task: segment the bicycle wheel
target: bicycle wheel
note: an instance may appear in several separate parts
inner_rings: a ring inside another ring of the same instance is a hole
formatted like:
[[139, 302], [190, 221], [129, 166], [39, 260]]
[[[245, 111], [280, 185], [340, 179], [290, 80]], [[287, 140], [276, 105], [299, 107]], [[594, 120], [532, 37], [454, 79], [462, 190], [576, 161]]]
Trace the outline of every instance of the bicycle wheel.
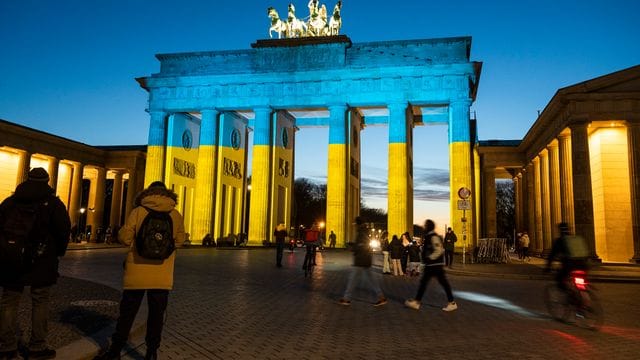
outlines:
[[598, 330], [602, 325], [604, 316], [603, 315], [603, 310], [595, 293], [592, 290], [580, 291], [582, 305], [577, 309], [576, 320], [580, 326], [593, 330]]
[[549, 284], [545, 289], [545, 298], [544, 298], [547, 310], [551, 317], [558, 321], [567, 322], [571, 316], [572, 308], [569, 304], [569, 300], [566, 292], [558, 288], [556, 284]]

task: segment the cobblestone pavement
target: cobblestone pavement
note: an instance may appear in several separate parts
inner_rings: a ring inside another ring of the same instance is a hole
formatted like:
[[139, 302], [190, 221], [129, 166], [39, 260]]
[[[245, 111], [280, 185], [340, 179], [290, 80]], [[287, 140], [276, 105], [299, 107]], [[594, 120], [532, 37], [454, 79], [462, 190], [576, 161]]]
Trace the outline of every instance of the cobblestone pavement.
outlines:
[[[228, 250], [195, 248], [180, 250], [176, 266], [175, 287], [171, 293], [162, 345], [159, 353], [160, 359], [402, 359], [415, 358], [446, 359], [551, 359], [633, 359], [640, 351], [640, 284], [603, 283], [597, 285], [605, 312], [605, 323], [601, 331], [596, 332], [552, 321], [547, 317], [542, 298], [543, 288], [549, 281], [502, 279], [449, 275], [460, 309], [448, 314], [439, 309], [447, 302], [443, 292], [435, 281], [431, 283], [419, 311], [403, 308], [403, 300], [415, 295], [418, 279], [380, 274], [380, 267], [373, 267], [390, 302], [385, 306], [373, 307], [374, 295], [361, 288], [356, 291], [351, 306], [337, 305], [345, 286], [351, 257], [347, 251], [325, 251], [318, 256], [318, 266], [311, 279], [305, 278], [301, 266], [305, 251], [298, 248], [295, 253], [285, 252], [283, 268], [275, 268], [275, 250]], [[63, 274], [120, 287], [124, 249], [106, 249], [87, 252], [71, 252], [64, 258], [61, 268]], [[142, 332], [130, 340], [135, 348], [124, 359], [141, 359], [144, 354], [144, 341]]]

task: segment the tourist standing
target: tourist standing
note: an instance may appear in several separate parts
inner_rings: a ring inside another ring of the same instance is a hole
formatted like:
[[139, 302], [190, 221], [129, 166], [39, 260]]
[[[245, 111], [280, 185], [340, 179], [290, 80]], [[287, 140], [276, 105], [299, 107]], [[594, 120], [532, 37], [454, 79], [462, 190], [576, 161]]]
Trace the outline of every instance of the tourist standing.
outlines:
[[275, 229], [274, 234], [276, 241], [276, 265], [278, 268], [282, 267], [282, 261], [284, 246], [287, 234], [286, 228], [284, 224], [280, 223]]
[[530, 261], [530, 256], [529, 258], [528, 250], [530, 242], [530, 239], [526, 231], [524, 231], [520, 239], [520, 243], [522, 254], [522, 261]]
[[454, 251], [455, 247], [455, 242], [457, 242], [457, 237], [455, 233], [450, 226], [448, 228], [444, 238], [445, 260], [445, 265], [450, 268], [452, 267]]
[[329, 243], [330, 248], [335, 248], [336, 244], [336, 235], [332, 229], [329, 236], [330, 244]]
[[404, 248], [400, 240], [397, 235], [393, 235], [392, 240], [390, 244], [389, 249], [391, 260], [391, 265], [393, 276], [404, 275], [404, 272], [402, 271], [401, 262], [402, 253]]
[[[11, 359], [18, 358], [18, 340], [16, 336], [18, 328], [18, 309], [25, 286], [30, 286], [31, 304], [31, 334], [25, 359], [55, 359], [56, 351], [49, 348], [46, 341], [51, 287], [56, 283], [58, 276], [58, 258], [65, 254], [69, 241], [71, 224], [65, 206], [48, 184], [49, 174], [42, 168], [34, 168], [29, 173], [26, 181], [18, 185], [14, 193], [0, 204], [0, 284], [3, 288], [0, 304], [0, 359]], [[23, 250], [26, 244], [37, 244], [33, 251]]]
[[389, 251], [389, 247], [388, 232], [386, 231], [382, 233], [381, 249], [383, 256], [383, 274], [391, 274], [390, 266]]

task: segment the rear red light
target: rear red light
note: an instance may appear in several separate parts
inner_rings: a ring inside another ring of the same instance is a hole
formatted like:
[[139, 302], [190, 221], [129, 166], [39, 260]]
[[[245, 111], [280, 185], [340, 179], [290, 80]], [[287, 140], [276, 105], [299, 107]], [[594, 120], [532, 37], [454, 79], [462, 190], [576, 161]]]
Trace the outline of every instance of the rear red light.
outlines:
[[586, 285], [587, 287], [588, 283], [586, 279], [586, 273], [583, 271], [573, 271], [572, 274], [573, 280], [576, 287], [580, 290], [586, 290]]

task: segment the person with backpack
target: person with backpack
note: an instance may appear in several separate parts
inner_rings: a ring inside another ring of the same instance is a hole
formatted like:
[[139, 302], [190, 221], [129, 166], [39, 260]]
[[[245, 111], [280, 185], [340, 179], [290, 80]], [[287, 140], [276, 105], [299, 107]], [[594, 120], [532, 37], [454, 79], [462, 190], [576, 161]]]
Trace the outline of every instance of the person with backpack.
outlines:
[[444, 268], [444, 256], [443, 241], [442, 237], [435, 232], [435, 223], [430, 219], [425, 220], [425, 233], [423, 236], [422, 260], [424, 264], [423, 276], [421, 277], [419, 286], [415, 299], [410, 299], [405, 301], [405, 306], [415, 310], [419, 310], [421, 304], [421, 300], [426, 290], [428, 282], [434, 275], [445, 291], [447, 297], [448, 303], [442, 310], [449, 312], [456, 310], [458, 306], [454, 300], [450, 285], [445, 275]]
[[0, 204], [0, 284], [3, 289], [0, 301], [0, 359], [9, 359], [18, 358], [17, 324], [19, 303], [25, 286], [30, 286], [32, 316], [31, 317], [31, 334], [28, 346], [23, 355], [31, 359], [55, 359], [56, 351], [48, 347], [46, 342], [51, 288], [56, 282], [58, 277], [58, 258], [65, 254], [70, 236], [71, 223], [65, 206], [48, 184], [49, 174], [42, 168], [38, 167], [29, 171], [27, 180], [18, 185], [14, 193]]
[[176, 244], [182, 244], [185, 238], [185, 232], [183, 218], [175, 208], [177, 201], [177, 195], [160, 181], [155, 181], [138, 195], [135, 201], [136, 206], [131, 212], [118, 234], [119, 241], [129, 247], [124, 270], [122, 299], [120, 305], [120, 313], [110, 346], [106, 351], [94, 358], [99, 360], [120, 359], [120, 354], [126, 343], [133, 323], [145, 293], [147, 294], [148, 312], [147, 329], [145, 338], [146, 344], [146, 354], [144, 359], [157, 359], [157, 350], [160, 345], [164, 314], [167, 306], [169, 290], [173, 288], [173, 280]]

